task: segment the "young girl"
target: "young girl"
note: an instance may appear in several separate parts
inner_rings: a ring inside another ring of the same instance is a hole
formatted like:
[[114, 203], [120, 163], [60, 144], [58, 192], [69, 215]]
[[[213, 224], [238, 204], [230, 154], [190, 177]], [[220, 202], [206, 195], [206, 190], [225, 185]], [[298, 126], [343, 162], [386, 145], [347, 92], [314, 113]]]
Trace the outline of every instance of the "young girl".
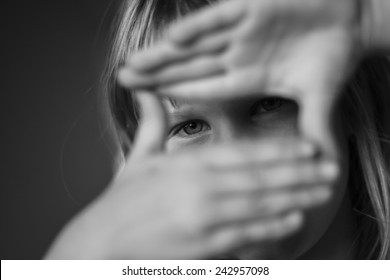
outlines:
[[[378, 58], [365, 63], [345, 89], [345, 94], [326, 105], [321, 119], [314, 121], [316, 112], [305, 101], [311, 96], [298, 97], [290, 92], [289, 87], [266, 86], [251, 82], [256, 76], [249, 76], [245, 79], [233, 79], [231, 83], [209, 90], [203, 86], [188, 91], [193, 80], [197, 82], [229, 73], [215, 67], [214, 57], [228, 49], [218, 44], [218, 39], [231, 36], [218, 26], [211, 31], [201, 25], [192, 27], [193, 32], [173, 31], [171, 38], [180, 46], [160, 45], [155, 41], [164, 38], [167, 25], [188, 13], [214, 2], [205, 0], [167, 1], [124, 1], [108, 70], [106, 103], [123, 157], [129, 157], [119, 174], [105, 192], [81, 213], [65, 228], [48, 253], [47, 258], [190, 258], [232, 258], [253, 259], [258, 258], [385, 259], [390, 257], [389, 144], [384, 138], [386, 105], [389, 101], [388, 61]], [[138, 92], [121, 87], [116, 82], [119, 69], [126, 61], [128, 55], [152, 45], [158, 46], [130, 63], [130, 70], [120, 76], [121, 84]], [[191, 43], [205, 37], [201, 32], [214, 34], [212, 44], [204, 40], [193, 49]], [[268, 62], [255, 68], [249, 67], [260, 78], [259, 68], [270, 70], [275, 68]], [[150, 90], [176, 97], [159, 99], [149, 92]], [[210, 101], [204, 102], [187, 98], [192, 96], [198, 98], [203, 93]], [[250, 49], [252, 42], [233, 38]], [[262, 52], [257, 48], [252, 48], [254, 54]], [[252, 60], [235, 65], [249, 65]], [[191, 30], [188, 22], [182, 29]], [[292, 82], [299, 84], [300, 79], [291, 79]], [[205, 92], [217, 94], [207, 97]]]

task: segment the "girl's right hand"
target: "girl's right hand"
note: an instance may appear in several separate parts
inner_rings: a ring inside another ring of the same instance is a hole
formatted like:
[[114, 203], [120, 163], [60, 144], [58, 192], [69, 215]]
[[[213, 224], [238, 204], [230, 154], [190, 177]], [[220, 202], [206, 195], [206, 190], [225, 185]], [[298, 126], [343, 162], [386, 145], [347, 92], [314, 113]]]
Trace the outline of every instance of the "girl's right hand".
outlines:
[[154, 113], [144, 114], [133, 152], [121, 173], [96, 200], [71, 221], [56, 240], [46, 257], [56, 259], [184, 259], [209, 258], [253, 243], [260, 244], [264, 242], [279, 241], [297, 231], [303, 225], [303, 211], [326, 202], [331, 196], [331, 184], [337, 177], [335, 165], [325, 161], [321, 162], [313, 159], [314, 151], [313, 147], [304, 141], [292, 140], [269, 143], [235, 143], [229, 146], [209, 147], [168, 155], [163, 153], [165, 138], [164, 110], [159, 99], [150, 94], [143, 93], [139, 95], [142, 111]]

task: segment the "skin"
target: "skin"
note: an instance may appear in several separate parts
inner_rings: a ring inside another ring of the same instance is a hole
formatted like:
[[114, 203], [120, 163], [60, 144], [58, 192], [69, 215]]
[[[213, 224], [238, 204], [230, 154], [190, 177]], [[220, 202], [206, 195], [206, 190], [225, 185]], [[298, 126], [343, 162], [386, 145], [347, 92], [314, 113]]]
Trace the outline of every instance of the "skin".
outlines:
[[[354, 28], [349, 1], [315, 1], [319, 6], [306, 5], [314, 1], [284, 1], [293, 4], [277, 6], [282, 10], [272, 9], [267, 11], [268, 19], [286, 19], [277, 16], [279, 11], [289, 14], [298, 24], [284, 25], [297, 30], [296, 48], [289, 49], [290, 37], [276, 36], [275, 45], [287, 46], [287, 51], [265, 56], [275, 58], [264, 66], [277, 65], [256, 73], [248, 62], [260, 62], [264, 60], [246, 59], [241, 64], [241, 54], [251, 54], [244, 44], [236, 44], [232, 55], [221, 53], [221, 58], [230, 58], [222, 63], [231, 82], [228, 88], [221, 87], [219, 79], [214, 85], [215, 95], [209, 96], [210, 87], [195, 82], [197, 92], [184, 90], [194, 88], [190, 81], [195, 76], [179, 77], [186, 84], [175, 84], [178, 80], [172, 80], [172, 72], [166, 71], [161, 77], [156, 69], [165, 70], [187, 56], [197, 58], [199, 53], [191, 51], [199, 47], [200, 53], [208, 51], [207, 36], [225, 28], [229, 34], [229, 27], [236, 27], [245, 38], [256, 38], [252, 33], [270, 22], [250, 20], [257, 17], [252, 5], [260, 2], [271, 4], [276, 1], [246, 1], [239, 1], [241, 6], [254, 12], [240, 18], [249, 20], [229, 22], [229, 15], [222, 21], [211, 13], [220, 13], [223, 9], [218, 7], [211, 11], [207, 21], [201, 16], [191, 19], [173, 31], [166, 48], [157, 48], [150, 51], [163, 50], [163, 56], [157, 51], [156, 59], [148, 62], [142, 55], [130, 61], [127, 70], [120, 73], [119, 80], [123, 85], [132, 88], [154, 87], [161, 93], [207, 99], [234, 97], [238, 94], [250, 96], [258, 92], [270, 92], [296, 100], [302, 112], [298, 120], [283, 122], [282, 131], [261, 133], [256, 129], [243, 131], [243, 127], [237, 125], [237, 114], [231, 115], [224, 105], [217, 110], [212, 106], [201, 111], [213, 110], [216, 114], [209, 113], [214, 130], [206, 145], [195, 144], [204, 147], [187, 149], [196, 143], [183, 145], [169, 138], [166, 153], [165, 146], [169, 123], [165, 121], [165, 114], [157, 98], [147, 94], [140, 95], [143, 110], [154, 114], [144, 113], [135, 146], [122, 172], [92, 204], [87, 207], [67, 225], [49, 250], [47, 258], [99, 259], [112, 258], [138, 259], [143, 258], [207, 258], [226, 253], [243, 258], [293, 258], [299, 256], [303, 258], [353, 258], [351, 247], [353, 225], [346, 187], [348, 168], [345, 131], [340, 124], [333, 96], [341, 81], [331, 73], [349, 73], [350, 51], [354, 44], [347, 35]], [[383, 16], [377, 17], [364, 16], [367, 22], [374, 23], [363, 27], [374, 35], [376, 49], [388, 49], [388, 43], [379, 41], [388, 30], [384, 14], [389, 1], [377, 0], [369, 3], [379, 3], [374, 10]], [[237, 73], [252, 74], [275, 73], [267, 79], [284, 82], [282, 87], [247, 86]], [[317, 143], [322, 153], [335, 160], [313, 159], [316, 152], [301, 140], [279, 142], [281, 134], [297, 137], [297, 131]], [[299, 63], [300, 37], [315, 61], [314, 68]], [[308, 33], [300, 32], [300, 18], [313, 20], [304, 25], [314, 28], [325, 27], [321, 36], [305, 37]], [[201, 59], [199, 71], [192, 72], [205, 76]], [[333, 49], [328, 42], [337, 40], [340, 44]], [[278, 60], [278, 54], [288, 54], [283, 61]], [[235, 141], [245, 136], [245, 142], [241, 145]], [[308, 82], [306, 78], [314, 73], [319, 74]], [[218, 39], [235, 38], [234, 32], [225, 38], [213, 37]], [[272, 42], [267, 50], [285, 50], [273, 47]], [[205, 22], [201, 25], [193, 24], [191, 20]], [[259, 53], [259, 48], [252, 48], [255, 56]], [[196, 44], [204, 36], [206, 43]], [[184, 37], [190, 27], [195, 30]], [[296, 185], [302, 186], [302, 192], [297, 191]], [[318, 22], [335, 24], [321, 26]], [[290, 85], [283, 77], [290, 77]], [[289, 180], [278, 182], [282, 177]], [[288, 203], [273, 203], [281, 200]], [[159, 59], [165, 56], [169, 61]], [[213, 24], [213, 18], [219, 19]], [[260, 125], [264, 129], [270, 126]], [[277, 66], [284, 65], [284, 70]]]
[[[263, 249], [255, 256], [264, 258], [291, 257], [279, 246], [267, 246], [263, 244], [280, 244], [282, 240], [305, 227], [306, 219], [305, 209], [316, 208], [333, 200], [333, 185], [339, 176], [336, 163], [332, 161], [315, 159], [316, 150], [309, 142], [297, 139], [248, 142], [222, 143], [195, 148], [174, 151], [172, 146], [166, 151], [167, 134], [170, 123], [166, 121], [164, 107], [157, 97], [147, 93], [139, 94], [142, 118], [133, 151], [122, 171], [99, 197], [72, 220], [59, 235], [46, 255], [47, 259], [183, 259], [212, 258], [256, 244]], [[215, 120], [225, 121], [219, 115]]]
[[[159, 44], [131, 57], [117, 78], [121, 84], [132, 89], [143, 88], [154, 88], [156, 93], [173, 97], [202, 100], [208, 103], [213, 99], [224, 100], [255, 96], [260, 92], [267, 92], [295, 100], [301, 107], [297, 126], [301, 135], [314, 141], [321, 148], [321, 155], [335, 158], [340, 167], [341, 175], [335, 186], [335, 193], [331, 203], [324, 205], [323, 210], [313, 214], [308, 223], [313, 225], [304, 239], [309, 240], [289, 256], [307, 258], [353, 258], [352, 246], [354, 222], [347, 190], [348, 158], [347, 151], [347, 133], [340, 122], [337, 103], [343, 84], [353, 70], [356, 62], [362, 57], [373, 52], [388, 51], [390, 36], [382, 36], [389, 33], [389, 1], [377, 0], [359, 2], [351, 0], [334, 1], [288, 0], [273, 1], [245, 0], [226, 2], [191, 15], [172, 26], [168, 36]], [[230, 119], [221, 113], [218, 123], [220, 127], [205, 139], [191, 143], [216, 142], [224, 133], [228, 140], [235, 135], [244, 136]], [[216, 116], [209, 110], [201, 108], [202, 116]], [[181, 149], [183, 144], [171, 143], [171, 149]], [[221, 127], [237, 128], [228, 134]], [[255, 253], [248, 253], [246, 257], [257, 257]]]
[[[228, 143], [238, 143], [245, 141], [261, 143], [268, 142], [278, 143], [281, 139], [293, 139], [299, 137], [300, 133], [298, 126], [298, 107], [296, 102], [267, 95], [256, 95], [255, 97], [208, 103], [177, 99], [173, 102], [166, 101], [165, 105], [167, 109], [169, 122], [167, 148], [170, 153], [213, 145], [222, 145]], [[305, 212], [305, 222], [299, 230], [292, 236], [272, 242], [254, 244], [229, 253], [222, 257], [246, 259], [262, 259], [266, 258], [277, 259], [312, 258], [354, 258], [352, 245], [354, 222], [347, 193], [348, 156], [347, 151], [346, 135], [342, 126], [338, 125], [341, 121], [336, 110], [334, 120], [332, 124], [331, 146], [336, 148], [335, 152], [340, 168], [340, 173], [332, 186], [332, 197], [324, 205], [307, 208]], [[280, 170], [273, 176], [278, 177], [287, 176]], [[340, 251], [325, 249], [336, 247]], [[274, 201], [281, 204], [287, 201]]]
[[390, 47], [389, 20], [390, 3], [386, 0], [370, 0], [366, 1], [350, 0], [229, 0], [191, 14], [169, 27], [168, 35], [159, 43], [145, 50], [130, 56], [125, 67], [119, 72], [118, 79], [122, 85], [133, 89], [142, 88], [153, 88], [156, 93], [173, 97], [199, 99], [208, 102], [212, 99], [218, 100], [255, 95], [259, 92], [268, 92], [295, 100], [299, 103], [301, 110], [299, 126], [305, 136], [314, 141], [322, 144], [322, 150], [330, 156], [336, 156], [336, 147], [332, 147], [330, 118], [342, 91], [340, 90], [355, 68], [356, 63], [363, 57], [374, 53], [388, 53]]
[[329, 144], [323, 148], [330, 155], [335, 156], [336, 147], [329, 146], [332, 142], [329, 138], [331, 126], [329, 118], [339, 97], [341, 87], [352, 71], [361, 54], [361, 18], [356, 0], [245, 0], [243, 1], [227, 1], [189, 16], [170, 27], [167, 38], [154, 46], [131, 56], [118, 77], [121, 84], [132, 89], [149, 87], [155, 89], [156, 93], [176, 97], [207, 100], [214, 98], [223, 99], [235, 98], [239, 96], [252, 96], [259, 92], [269, 92], [297, 101], [301, 109], [299, 125], [305, 135], [314, 141], [320, 141], [325, 138]]

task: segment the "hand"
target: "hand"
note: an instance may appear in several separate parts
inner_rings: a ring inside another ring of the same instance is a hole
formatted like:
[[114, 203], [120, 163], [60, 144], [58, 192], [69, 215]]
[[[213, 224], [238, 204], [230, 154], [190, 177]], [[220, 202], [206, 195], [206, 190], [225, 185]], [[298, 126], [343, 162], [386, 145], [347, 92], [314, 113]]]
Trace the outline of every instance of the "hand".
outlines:
[[218, 5], [202, 10], [179, 21], [170, 29], [166, 38], [159, 44], [132, 56], [118, 76], [122, 85], [132, 88], [151, 88], [159, 94], [196, 99], [236, 98], [240, 96], [262, 94], [278, 95], [296, 100], [301, 106], [301, 130], [305, 136], [315, 141], [329, 138], [330, 117], [341, 88], [353, 69], [359, 57], [360, 37], [360, 25], [359, 0], [237, 0], [224, 2]]
[[289, 141], [283, 144], [279, 143], [251, 144], [247, 143], [221, 147], [213, 147], [168, 155], [164, 154], [165, 131], [163, 107], [155, 96], [144, 93], [139, 95], [142, 111], [141, 126], [137, 136], [133, 152], [122, 172], [99, 197], [70, 223], [61, 234], [47, 256], [48, 258], [99, 259], [189, 259], [210, 257], [248, 244], [280, 240], [298, 230], [303, 221], [302, 210], [323, 204], [331, 195], [330, 183], [336, 178], [335, 170], [325, 162], [318, 162], [312, 159], [314, 151], [309, 144], [301, 141]]
[[[147, 87], [156, 87], [160, 93], [189, 98], [214, 98], [253, 94], [286, 86], [295, 88], [297, 84], [310, 84], [314, 87], [327, 86], [328, 94], [332, 93], [334, 82], [339, 81], [340, 72], [344, 72], [353, 51], [359, 47], [360, 41], [359, 0], [254, 0], [234, 1], [230, 0], [189, 16], [172, 27], [168, 37], [161, 43], [147, 50], [133, 55], [119, 77], [123, 85], [134, 88]], [[313, 82], [328, 79], [333, 84], [321, 83], [317, 85]], [[295, 81], [291, 86], [287, 80]], [[336, 74], [329, 70], [337, 70]], [[307, 81], [310, 76], [312, 81]]]

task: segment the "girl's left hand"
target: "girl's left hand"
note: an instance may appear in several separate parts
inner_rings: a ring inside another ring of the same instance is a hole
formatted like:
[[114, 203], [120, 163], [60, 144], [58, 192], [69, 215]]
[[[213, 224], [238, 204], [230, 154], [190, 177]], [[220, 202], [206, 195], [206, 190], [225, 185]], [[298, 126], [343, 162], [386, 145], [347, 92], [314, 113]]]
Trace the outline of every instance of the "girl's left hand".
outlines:
[[298, 101], [303, 108], [301, 124], [308, 132], [326, 126], [341, 87], [353, 68], [360, 41], [362, 2], [354, 0], [231, 0], [209, 8], [202, 10], [179, 21], [170, 29], [165, 40], [153, 47], [132, 56], [119, 74], [119, 80], [122, 85], [132, 88], [153, 88], [158, 93], [171, 96], [206, 100], [218, 98], [233, 98], [261, 93], [277, 94]]

